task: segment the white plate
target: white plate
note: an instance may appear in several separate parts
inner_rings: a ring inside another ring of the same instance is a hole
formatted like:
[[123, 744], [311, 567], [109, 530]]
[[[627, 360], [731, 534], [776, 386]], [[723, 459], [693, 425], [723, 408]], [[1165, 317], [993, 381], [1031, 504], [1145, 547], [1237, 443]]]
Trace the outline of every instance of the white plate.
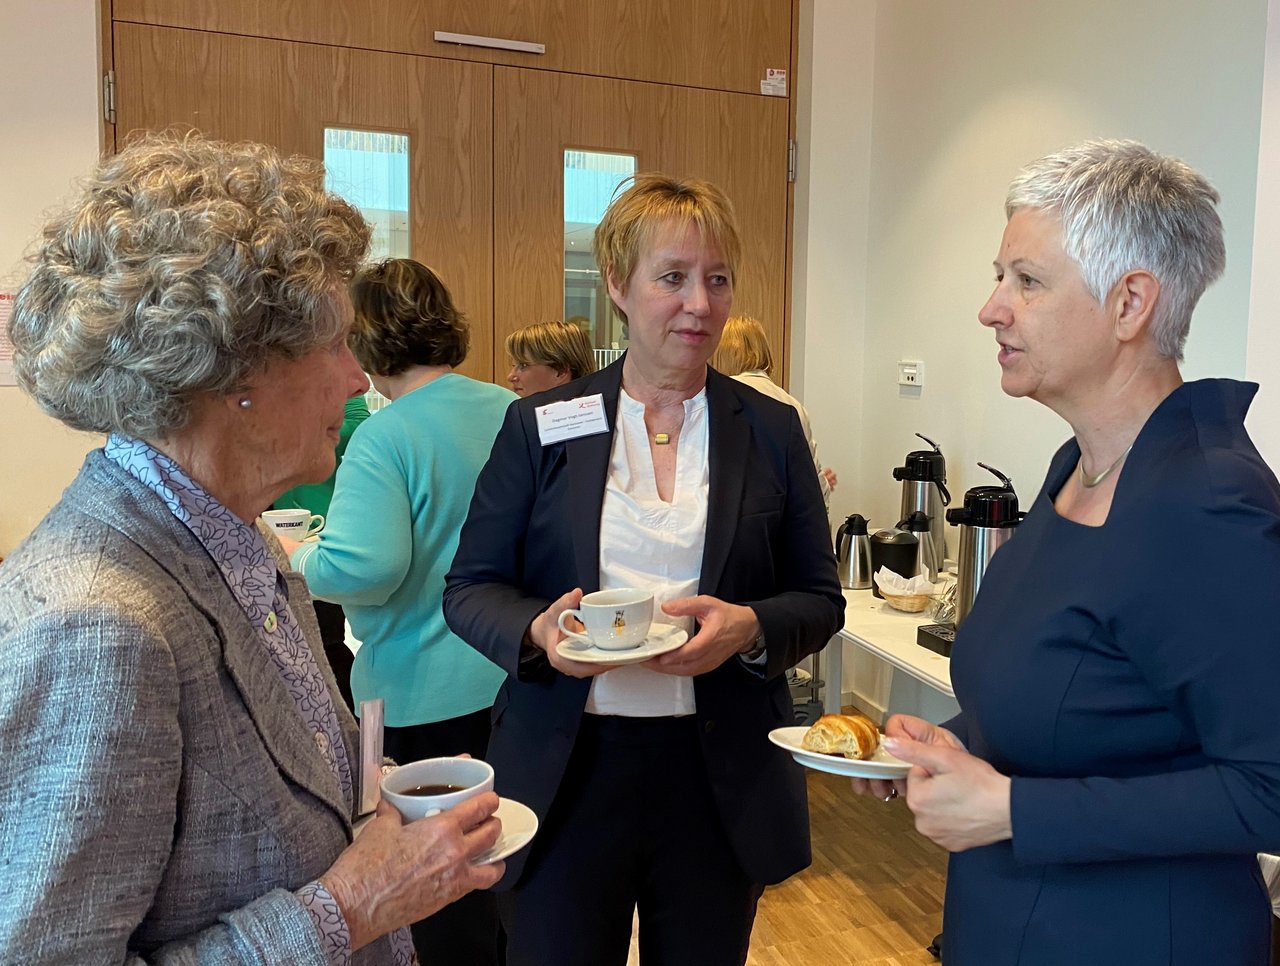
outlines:
[[872, 758], [865, 760], [854, 760], [807, 750], [801, 746], [803, 736], [808, 729], [802, 725], [775, 729], [768, 734], [770, 741], [791, 753], [793, 758], [803, 766], [840, 776], [880, 779], [904, 778], [912, 765], [894, 757], [882, 748], [878, 748]]
[[640, 645], [629, 649], [615, 650], [602, 649], [590, 644], [584, 644], [572, 638], [567, 638], [556, 645], [559, 656], [579, 662], [620, 666], [642, 662], [682, 646], [688, 638], [687, 632], [673, 625], [653, 624], [647, 637]]
[[501, 797], [495, 815], [502, 822], [502, 831], [496, 843], [490, 848], [473, 859], [473, 864], [488, 864], [505, 858], [525, 847], [533, 838], [538, 828], [538, 820], [535, 813], [523, 803]]

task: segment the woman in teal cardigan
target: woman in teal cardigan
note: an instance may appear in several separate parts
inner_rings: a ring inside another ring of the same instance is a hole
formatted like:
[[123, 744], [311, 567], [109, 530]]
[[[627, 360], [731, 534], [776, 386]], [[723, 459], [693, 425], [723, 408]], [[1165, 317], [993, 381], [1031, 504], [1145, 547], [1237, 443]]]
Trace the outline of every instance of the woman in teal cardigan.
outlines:
[[[465, 752], [482, 758], [487, 750], [490, 710], [505, 673], [448, 630], [441, 610], [445, 579], [479, 472], [486, 460], [508, 404], [517, 398], [511, 391], [455, 373], [469, 346], [469, 327], [441, 281], [426, 267], [409, 259], [391, 259], [358, 274], [350, 287], [356, 315], [350, 346], [378, 390], [392, 402], [358, 427], [344, 455], [321, 541], [293, 547], [290, 562], [305, 576], [313, 594], [343, 605], [355, 636], [362, 641], [351, 677], [356, 702], [379, 697], [385, 701], [385, 751], [401, 762]], [[413, 928], [422, 961], [485, 965], [497, 963], [498, 926], [492, 895], [477, 892]]]

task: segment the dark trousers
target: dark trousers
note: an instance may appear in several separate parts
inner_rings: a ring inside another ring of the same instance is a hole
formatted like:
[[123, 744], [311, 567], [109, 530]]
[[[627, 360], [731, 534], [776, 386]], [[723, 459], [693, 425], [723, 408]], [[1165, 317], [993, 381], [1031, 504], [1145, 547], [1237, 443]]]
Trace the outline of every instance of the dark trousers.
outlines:
[[695, 718], [625, 718], [587, 715], [551, 811], [530, 848], [534, 850], [518, 887], [499, 895], [499, 906], [507, 933], [509, 966], [625, 966], [634, 910], [638, 908], [640, 955], [643, 966], [740, 966], [745, 963], [756, 906], [764, 887], [751, 882], [739, 866], [720, 821], [700, 750]]
[[[501, 930], [494, 893], [480, 891], [468, 894], [430, 917], [411, 926], [413, 940], [422, 966], [498, 966], [504, 962]], [[486, 756], [490, 727], [490, 708], [452, 719], [408, 727], [384, 727], [384, 753], [401, 764], [427, 758], [459, 755], [464, 752], [482, 760]]]
[[345, 615], [340, 605], [326, 601], [314, 600], [313, 605], [320, 632], [325, 654], [334, 674], [342, 699], [354, 714], [355, 710], [350, 683], [354, 657], [345, 640]]

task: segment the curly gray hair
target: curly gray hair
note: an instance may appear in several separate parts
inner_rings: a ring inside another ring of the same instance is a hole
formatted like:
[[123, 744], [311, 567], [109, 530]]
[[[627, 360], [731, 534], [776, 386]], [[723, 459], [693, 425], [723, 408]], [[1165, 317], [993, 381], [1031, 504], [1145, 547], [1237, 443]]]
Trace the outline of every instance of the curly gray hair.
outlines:
[[1114, 285], [1127, 272], [1140, 269], [1150, 272], [1162, 286], [1151, 328], [1159, 351], [1166, 357], [1180, 361], [1196, 303], [1208, 285], [1218, 278], [1226, 267], [1223, 228], [1215, 207], [1220, 196], [1204, 177], [1182, 161], [1158, 154], [1134, 140], [1090, 140], [1030, 163], [1011, 183], [1006, 200], [1006, 217], [1023, 207], [1056, 213], [1062, 226], [1064, 251], [1078, 264], [1087, 289], [1101, 305]]
[[17, 381], [47, 413], [76, 429], [156, 439], [186, 424], [197, 395], [234, 393], [274, 357], [296, 358], [336, 338], [344, 322], [334, 307], [335, 292], [350, 278], [367, 251], [371, 232], [357, 209], [324, 189], [323, 166], [309, 158], [285, 158], [268, 146], [165, 134], [149, 135], [103, 161], [85, 183], [81, 197], [47, 224], [32, 258], [33, 272], [19, 291], [9, 326]]

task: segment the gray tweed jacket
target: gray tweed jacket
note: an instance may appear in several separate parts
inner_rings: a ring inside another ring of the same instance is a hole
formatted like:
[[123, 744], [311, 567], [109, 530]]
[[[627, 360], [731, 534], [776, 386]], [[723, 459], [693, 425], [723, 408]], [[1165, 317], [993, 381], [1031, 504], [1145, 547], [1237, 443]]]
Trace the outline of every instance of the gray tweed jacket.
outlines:
[[[351, 824], [337, 780], [315, 746], [278, 673], [207, 553], [162, 502], [98, 452], [93, 452], [59, 503], [0, 569], [0, 959], [17, 963], [328, 963], [317, 932], [292, 891], [323, 873], [351, 839]], [[309, 640], [320, 640], [302, 577], [287, 572], [291, 604]], [[358, 964], [391, 960], [385, 938], [357, 954]], [[353, 718], [340, 706], [351, 762], [358, 759]], [[332, 693], [338, 693], [320, 647], [315, 650]]]

